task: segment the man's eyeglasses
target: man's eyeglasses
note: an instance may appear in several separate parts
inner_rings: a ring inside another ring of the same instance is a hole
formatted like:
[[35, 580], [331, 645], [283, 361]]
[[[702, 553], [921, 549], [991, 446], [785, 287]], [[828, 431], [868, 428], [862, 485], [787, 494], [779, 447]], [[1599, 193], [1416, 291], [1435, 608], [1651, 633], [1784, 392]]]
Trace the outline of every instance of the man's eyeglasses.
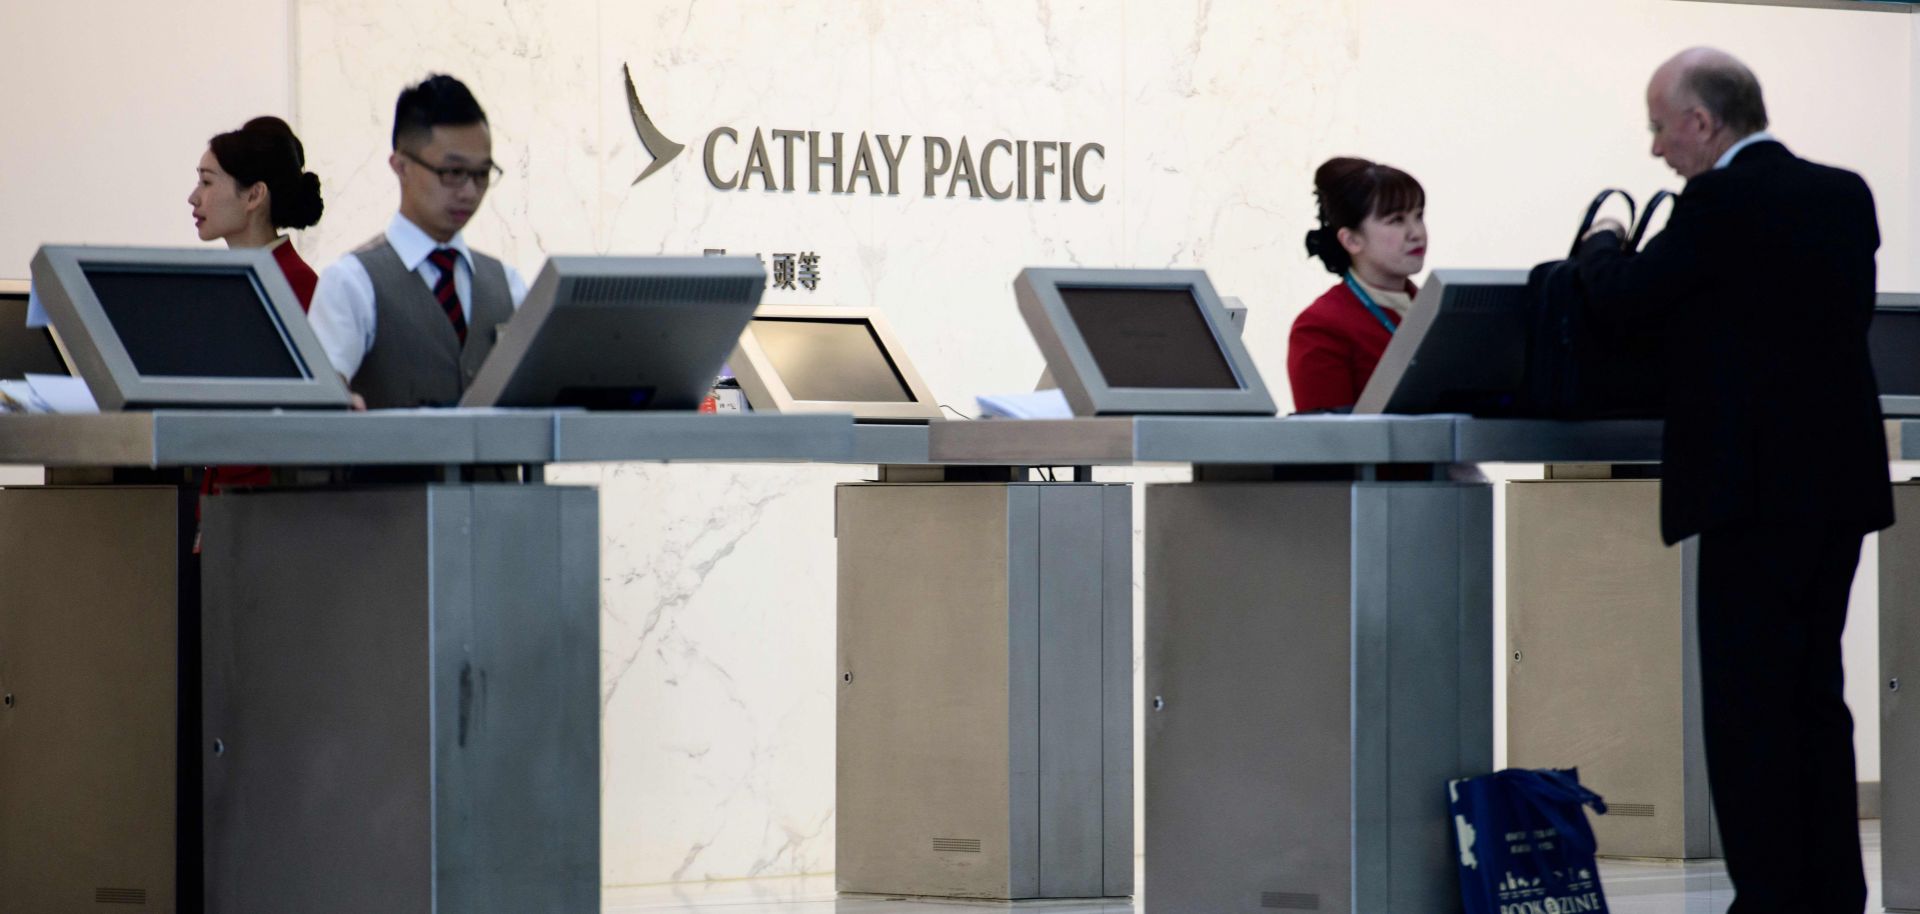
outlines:
[[458, 189], [469, 180], [473, 182], [476, 188], [483, 191], [487, 189], [491, 183], [504, 175], [504, 170], [496, 163], [489, 162], [486, 166], [479, 168], [447, 167], [436, 166], [407, 151], [400, 150], [399, 154], [436, 175], [443, 187], [450, 189]]

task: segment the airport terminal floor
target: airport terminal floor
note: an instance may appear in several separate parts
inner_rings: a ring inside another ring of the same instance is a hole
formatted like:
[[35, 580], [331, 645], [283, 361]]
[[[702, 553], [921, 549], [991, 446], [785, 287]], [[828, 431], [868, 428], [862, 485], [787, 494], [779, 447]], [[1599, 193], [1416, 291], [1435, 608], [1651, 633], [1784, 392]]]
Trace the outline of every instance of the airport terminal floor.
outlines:
[[[753, 879], [711, 884], [607, 888], [604, 898], [603, 914], [950, 914], [958, 903], [965, 910], [1030, 910], [1053, 914], [1152, 914], [1151, 908], [1136, 899], [1081, 902], [998, 903], [915, 900], [899, 898], [836, 898], [830, 876], [806, 876], [775, 879]], [[1612, 914], [1724, 914], [1734, 894], [1721, 861], [1678, 863], [1604, 859], [1600, 867]], [[1879, 911], [1881, 858], [1878, 821], [1863, 821], [1861, 836], [1869, 888], [1868, 911]], [[1142, 875], [1136, 875], [1136, 886], [1145, 882]]]

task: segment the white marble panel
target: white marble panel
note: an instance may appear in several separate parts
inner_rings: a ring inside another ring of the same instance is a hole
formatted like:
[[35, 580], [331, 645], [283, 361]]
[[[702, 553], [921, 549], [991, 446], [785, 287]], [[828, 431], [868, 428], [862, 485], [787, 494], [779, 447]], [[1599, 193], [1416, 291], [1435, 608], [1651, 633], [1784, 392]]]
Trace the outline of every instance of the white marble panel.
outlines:
[[[978, 393], [1031, 389], [1043, 366], [1015, 305], [1011, 282], [1024, 266], [1122, 266], [1124, 76], [1121, 5], [1109, 2], [945, 2], [912, 5], [910, 15], [890, 15], [875, 23], [870, 46], [876, 83], [889, 89], [875, 94], [873, 119], [917, 135], [915, 173], [925, 172], [924, 137], [937, 136], [957, 146], [963, 136], [977, 158], [993, 140], [1060, 142], [1103, 145], [1104, 157], [1087, 156], [1083, 178], [1090, 193], [1106, 192], [1100, 203], [1062, 199], [1052, 177], [1028, 193], [1044, 192], [1045, 200], [972, 198], [965, 182], [937, 181], [935, 198], [926, 198], [924, 182], [883, 203], [876, 216], [876, 296], [922, 352], [923, 370], [939, 395], [970, 413]], [[995, 155], [993, 183], [1006, 183], [1007, 155]]]
[[433, 73], [453, 74], [469, 86], [489, 116], [496, 160], [507, 173], [488, 195], [466, 232], [469, 242], [532, 275], [548, 253], [592, 252], [600, 248], [595, 231], [606, 162], [600, 152], [598, 110], [616, 100], [618, 74], [609, 80], [595, 68], [599, 14], [595, 5], [573, 2], [507, 3], [461, 0], [433, 4], [376, 2], [372, 0], [296, 0], [298, 129], [308, 150], [309, 168], [321, 177], [327, 208], [321, 224], [306, 232], [302, 243], [316, 269], [382, 231], [398, 206], [398, 185], [389, 163], [395, 101], [402, 88]]
[[550, 480], [598, 484], [602, 493], [603, 866], [610, 884], [644, 884], [830, 871], [833, 859], [834, 621], [833, 483], [862, 476], [859, 468], [606, 464], [553, 468]]
[[1355, 62], [1361, 33], [1354, 0], [1280, 5], [1241, 0], [1231, 2], [1134, 0], [1126, 3], [1128, 98], [1125, 114], [1129, 152], [1124, 201], [1128, 261], [1140, 267], [1204, 267], [1221, 295], [1238, 295], [1249, 308], [1246, 338], [1263, 378], [1283, 412], [1292, 406], [1285, 368], [1286, 338], [1294, 316], [1332, 283], [1332, 277], [1304, 254], [1303, 235], [1316, 225], [1311, 175], [1320, 162], [1334, 154], [1366, 154], [1357, 145]]

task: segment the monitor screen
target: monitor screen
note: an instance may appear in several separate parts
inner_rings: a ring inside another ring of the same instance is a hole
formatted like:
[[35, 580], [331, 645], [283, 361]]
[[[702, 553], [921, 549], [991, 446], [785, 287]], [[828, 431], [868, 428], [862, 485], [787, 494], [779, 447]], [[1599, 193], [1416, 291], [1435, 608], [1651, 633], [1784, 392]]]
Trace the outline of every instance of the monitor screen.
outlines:
[[65, 375], [69, 372], [49, 329], [42, 327], [27, 327], [25, 323], [27, 308], [27, 294], [0, 294], [0, 379], [18, 379], [29, 373]]
[[1061, 286], [1058, 292], [1108, 388], [1237, 390], [1241, 387], [1191, 289]]
[[1869, 337], [1872, 360], [1880, 393], [1889, 396], [1920, 396], [1920, 309], [1898, 308], [1882, 308], [1875, 313]]
[[914, 401], [911, 392], [870, 325], [864, 320], [757, 318], [750, 323], [752, 333], [793, 399], [808, 401], [906, 403]]
[[154, 270], [83, 263], [82, 271], [138, 374], [149, 377], [301, 379], [306, 375], [262, 289], [245, 269], [195, 270]]
[[1429, 277], [1361, 394], [1352, 412], [1366, 414], [1388, 413], [1407, 414], [1464, 413], [1480, 416], [1505, 416], [1525, 413], [1529, 320], [1526, 270], [1437, 270]]

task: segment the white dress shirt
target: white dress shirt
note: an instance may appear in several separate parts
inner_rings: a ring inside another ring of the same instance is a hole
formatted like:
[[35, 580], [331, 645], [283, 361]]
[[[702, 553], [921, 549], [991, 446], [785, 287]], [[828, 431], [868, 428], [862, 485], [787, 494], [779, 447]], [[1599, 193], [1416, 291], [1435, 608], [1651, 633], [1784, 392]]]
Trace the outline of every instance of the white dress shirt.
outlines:
[[[363, 360], [374, 344], [377, 324], [372, 280], [358, 257], [349, 252], [321, 271], [308, 316], [309, 322], [337, 372], [350, 379], [354, 377]], [[384, 235], [402, 263], [431, 290], [440, 278], [440, 270], [427, 260], [430, 253], [443, 246], [402, 215], [395, 214]], [[458, 233], [446, 246], [456, 251], [455, 288], [467, 320], [472, 321], [472, 252]], [[514, 308], [518, 308], [528, 292], [525, 281], [513, 266], [503, 264]]]
[[1731, 147], [1715, 162], [1714, 169], [1726, 168], [1738, 154], [1750, 145], [1761, 142], [1774, 141], [1774, 137], [1770, 132], [1763, 130], [1752, 134], [1738, 141]]

